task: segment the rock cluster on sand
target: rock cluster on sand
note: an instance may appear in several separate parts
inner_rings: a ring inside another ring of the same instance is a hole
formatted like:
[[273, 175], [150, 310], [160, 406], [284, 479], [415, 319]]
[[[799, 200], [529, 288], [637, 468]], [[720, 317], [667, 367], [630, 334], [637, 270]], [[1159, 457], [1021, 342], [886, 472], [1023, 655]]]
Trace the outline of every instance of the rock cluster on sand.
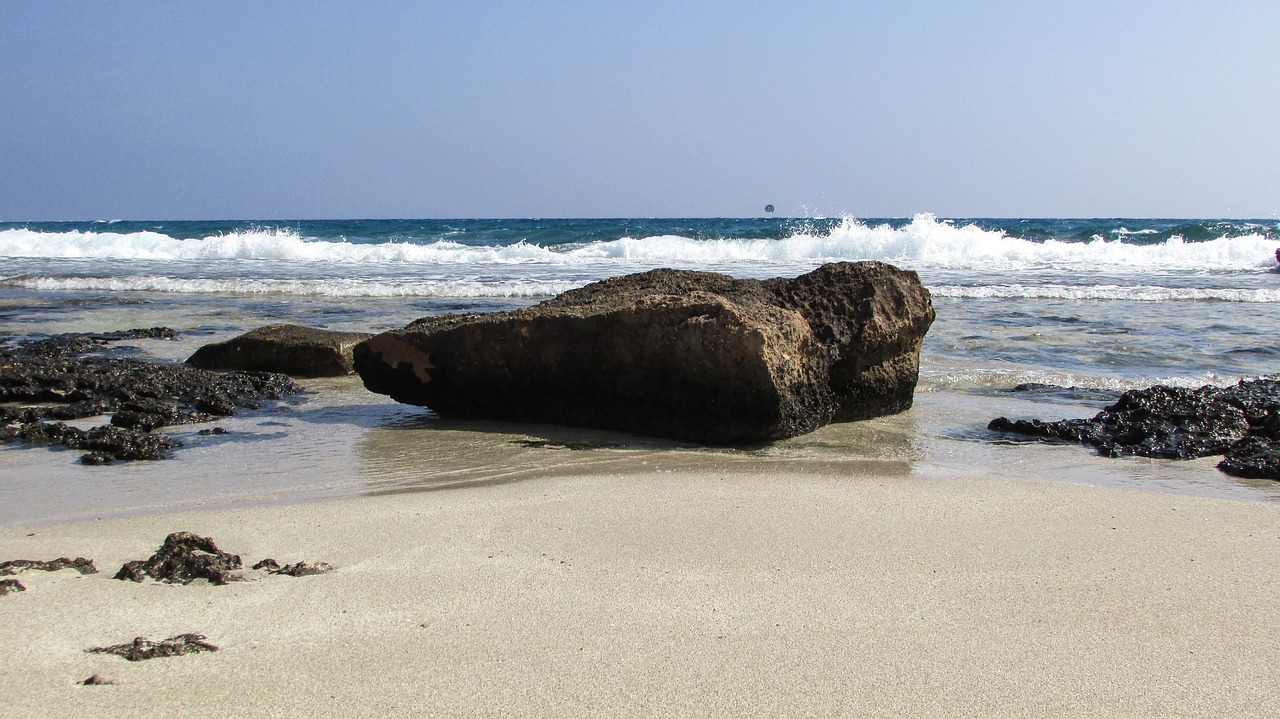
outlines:
[[[63, 569], [74, 569], [82, 575], [94, 574], [99, 573], [92, 560], [81, 557], [73, 559], [66, 557], [61, 557], [54, 560], [11, 560], [0, 562], [0, 576], [14, 575], [26, 571], [57, 571]], [[15, 592], [23, 592], [27, 589], [21, 582], [15, 579], [1, 579], [0, 584], [0, 596]]]
[[256, 329], [224, 342], [205, 345], [196, 351], [186, 362], [190, 365], [206, 369], [263, 371], [276, 372], [302, 377], [341, 376], [353, 372], [352, 348], [372, 334], [330, 331], [291, 324], [277, 324]]
[[830, 264], [795, 279], [742, 280], [707, 272], [659, 270], [601, 281], [525, 309], [499, 313], [432, 316], [372, 338], [354, 347], [355, 367], [369, 390], [449, 416], [594, 427], [715, 444], [749, 444], [804, 434], [830, 422], [856, 420], [903, 411], [912, 405], [922, 340], [934, 317], [930, 295], [914, 273], [876, 262]]
[[197, 579], [204, 579], [215, 585], [224, 585], [234, 580], [233, 571], [243, 568], [241, 557], [220, 550], [211, 538], [199, 536], [190, 532], [175, 532], [168, 535], [159, 549], [149, 559], [132, 561], [123, 565], [114, 578], [139, 582], [149, 577], [155, 580], [169, 583], [188, 584]]
[[1119, 399], [1092, 418], [1055, 421], [994, 419], [988, 426], [991, 430], [1049, 439], [1064, 440], [1092, 445], [1103, 455], [1115, 457], [1129, 455], [1159, 458], [1188, 459], [1216, 455], [1226, 455], [1218, 469], [1235, 476], [1280, 479], [1280, 379], [1264, 378], [1226, 387], [1206, 386], [1194, 389], [1159, 386], [1125, 392]]
[[[151, 431], [164, 426], [208, 421], [216, 417], [233, 415], [241, 408], [258, 408], [262, 399], [277, 399], [300, 390], [286, 375], [261, 372], [216, 373], [187, 366], [155, 363], [122, 356], [85, 356], [119, 340], [145, 338], [173, 338], [177, 333], [167, 327], [98, 334], [64, 334], [42, 340], [0, 345], [0, 402], [33, 404], [39, 406], [0, 407], [0, 441], [16, 441], [34, 444], [58, 444], [87, 452], [81, 460], [87, 464], [103, 464], [113, 460], [160, 459], [181, 443]], [[84, 430], [68, 425], [64, 421], [113, 413], [111, 424]]]
[[[188, 584], [202, 578], [215, 585], [223, 585], [243, 578], [239, 572], [244, 566], [240, 556], [220, 550], [212, 538], [200, 536], [190, 532], [181, 531], [168, 534], [160, 548], [148, 559], [126, 562], [117, 573], [115, 579], [142, 582], [148, 578], [161, 582], [177, 584]], [[310, 560], [304, 560], [282, 567], [274, 558], [266, 558], [255, 564], [252, 569], [275, 574], [297, 577], [333, 572], [333, 567], [327, 563]]]

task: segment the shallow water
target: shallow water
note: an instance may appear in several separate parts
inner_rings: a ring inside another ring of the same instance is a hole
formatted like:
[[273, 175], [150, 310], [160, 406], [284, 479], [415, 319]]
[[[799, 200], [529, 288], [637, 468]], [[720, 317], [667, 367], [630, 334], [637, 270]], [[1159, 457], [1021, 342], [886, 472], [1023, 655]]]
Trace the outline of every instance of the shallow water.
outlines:
[[[0, 446], [0, 524], [21, 524], [100, 517], [123, 513], [268, 502], [290, 502], [521, 481], [566, 474], [624, 477], [651, 472], [697, 472], [709, 478], [744, 473], [754, 474], [847, 476], [851, 483], [913, 477], [943, 482], [971, 476], [1042, 479], [1253, 501], [1280, 501], [1280, 482], [1235, 479], [1216, 471], [1213, 459], [1184, 462], [1135, 458], [1106, 459], [1078, 446], [1009, 443], [986, 432], [985, 424], [996, 415], [1059, 417], [1090, 416], [1099, 404], [1004, 393], [922, 391], [913, 410], [895, 416], [825, 427], [814, 433], [761, 447], [742, 449], [701, 448], [636, 436], [559, 427], [442, 420], [425, 409], [398, 404], [364, 390], [356, 378], [306, 380], [307, 394], [207, 425], [176, 427], [164, 430], [185, 444], [170, 460], [87, 467], [79, 464], [77, 450]], [[200, 436], [199, 429], [215, 425], [229, 430], [227, 435]]]

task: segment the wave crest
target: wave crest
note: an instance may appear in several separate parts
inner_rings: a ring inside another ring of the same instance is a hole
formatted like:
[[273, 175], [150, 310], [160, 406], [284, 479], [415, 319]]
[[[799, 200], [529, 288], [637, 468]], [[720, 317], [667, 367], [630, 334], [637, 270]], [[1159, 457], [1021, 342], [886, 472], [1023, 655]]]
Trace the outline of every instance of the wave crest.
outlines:
[[1188, 242], [1177, 236], [1156, 244], [1127, 243], [1124, 238], [1139, 233], [1127, 230], [1112, 239], [1101, 237], [1085, 242], [1054, 239], [1035, 241], [1010, 236], [1002, 231], [939, 220], [931, 214], [918, 214], [906, 226], [872, 225], [848, 217], [826, 231], [800, 230], [785, 238], [734, 238], [702, 239], [676, 235], [660, 235], [545, 246], [522, 240], [511, 244], [471, 245], [440, 239], [418, 243], [403, 240], [366, 244], [308, 238], [289, 228], [257, 228], [194, 239], [177, 239], [153, 230], [128, 233], [86, 231], [44, 232], [25, 229], [0, 230], [0, 257], [180, 261], [271, 260], [345, 264], [472, 265], [532, 264], [571, 265], [618, 263], [688, 267], [772, 264], [799, 265], [848, 260], [878, 260], [916, 269], [982, 270], [1153, 271], [1253, 271], [1274, 267], [1275, 240], [1259, 233]]

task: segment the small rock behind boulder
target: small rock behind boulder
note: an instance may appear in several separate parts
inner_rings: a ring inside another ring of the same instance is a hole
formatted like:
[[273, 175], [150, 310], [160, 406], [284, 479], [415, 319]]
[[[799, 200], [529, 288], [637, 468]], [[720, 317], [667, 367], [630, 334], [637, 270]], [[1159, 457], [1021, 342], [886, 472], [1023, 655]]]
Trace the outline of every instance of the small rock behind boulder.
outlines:
[[353, 373], [352, 347], [373, 335], [368, 334], [331, 331], [290, 324], [277, 324], [256, 329], [226, 341], [203, 346], [187, 359], [187, 364], [204, 369], [268, 371], [303, 377], [340, 376]]

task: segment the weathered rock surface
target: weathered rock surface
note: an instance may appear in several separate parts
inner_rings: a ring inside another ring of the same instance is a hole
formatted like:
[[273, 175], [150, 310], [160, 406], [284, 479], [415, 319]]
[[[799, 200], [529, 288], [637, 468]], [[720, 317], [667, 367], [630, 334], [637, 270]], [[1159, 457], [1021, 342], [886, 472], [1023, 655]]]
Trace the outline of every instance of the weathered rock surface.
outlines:
[[[50, 445], [55, 444], [88, 451], [82, 460], [85, 464], [105, 464], [114, 460], [161, 459], [181, 443], [151, 431], [164, 426], [208, 421], [216, 417], [233, 415], [241, 408], [258, 408], [263, 399], [276, 399], [301, 391], [286, 375], [260, 372], [217, 373], [181, 365], [159, 364], [121, 356], [84, 356], [89, 352], [123, 339], [175, 337], [176, 333], [167, 327], [98, 334], [65, 334], [38, 341], [0, 343], [0, 403], [37, 403], [42, 406], [0, 407], [0, 440]], [[84, 430], [68, 426], [61, 421], [112, 414], [111, 425]]]
[[211, 538], [204, 537], [188, 532], [175, 532], [167, 536], [162, 546], [149, 559], [132, 561], [123, 565], [114, 578], [139, 582], [149, 577], [157, 581], [172, 583], [187, 584], [198, 579], [205, 579], [216, 585], [224, 585], [237, 578], [233, 573], [243, 567], [241, 557], [219, 550]]
[[[186, 633], [160, 641], [154, 641], [141, 636], [135, 638], [132, 642], [104, 647], [95, 647], [85, 651], [92, 653], [105, 653], [118, 655], [129, 661], [140, 661], [156, 658], [178, 656], [193, 653], [220, 650], [217, 646], [209, 643], [204, 635], [193, 633]], [[90, 683], [87, 679], [86, 684]]]
[[915, 274], [878, 262], [828, 264], [796, 279], [742, 280], [706, 272], [659, 270], [594, 283], [529, 308], [501, 313], [431, 316], [367, 340], [354, 348], [355, 368], [369, 390], [449, 416], [602, 428], [715, 444], [747, 444], [800, 435], [833, 421], [850, 421], [903, 411], [912, 405], [921, 342], [934, 317], [930, 296]]
[[987, 426], [991, 430], [1053, 440], [1062, 440], [1092, 445], [1103, 455], [1115, 457], [1130, 455], [1159, 458], [1188, 459], [1221, 454], [1226, 456], [1218, 466], [1222, 471], [1235, 476], [1280, 479], [1280, 379], [1264, 378], [1221, 388], [1212, 386], [1190, 389], [1159, 386], [1126, 392], [1091, 419], [1074, 419], [1051, 422], [997, 418]]
[[352, 348], [372, 334], [330, 331], [291, 324], [277, 324], [256, 329], [224, 342], [205, 345], [196, 351], [186, 362], [190, 365], [206, 369], [266, 371], [305, 377], [348, 375], [353, 371]]

